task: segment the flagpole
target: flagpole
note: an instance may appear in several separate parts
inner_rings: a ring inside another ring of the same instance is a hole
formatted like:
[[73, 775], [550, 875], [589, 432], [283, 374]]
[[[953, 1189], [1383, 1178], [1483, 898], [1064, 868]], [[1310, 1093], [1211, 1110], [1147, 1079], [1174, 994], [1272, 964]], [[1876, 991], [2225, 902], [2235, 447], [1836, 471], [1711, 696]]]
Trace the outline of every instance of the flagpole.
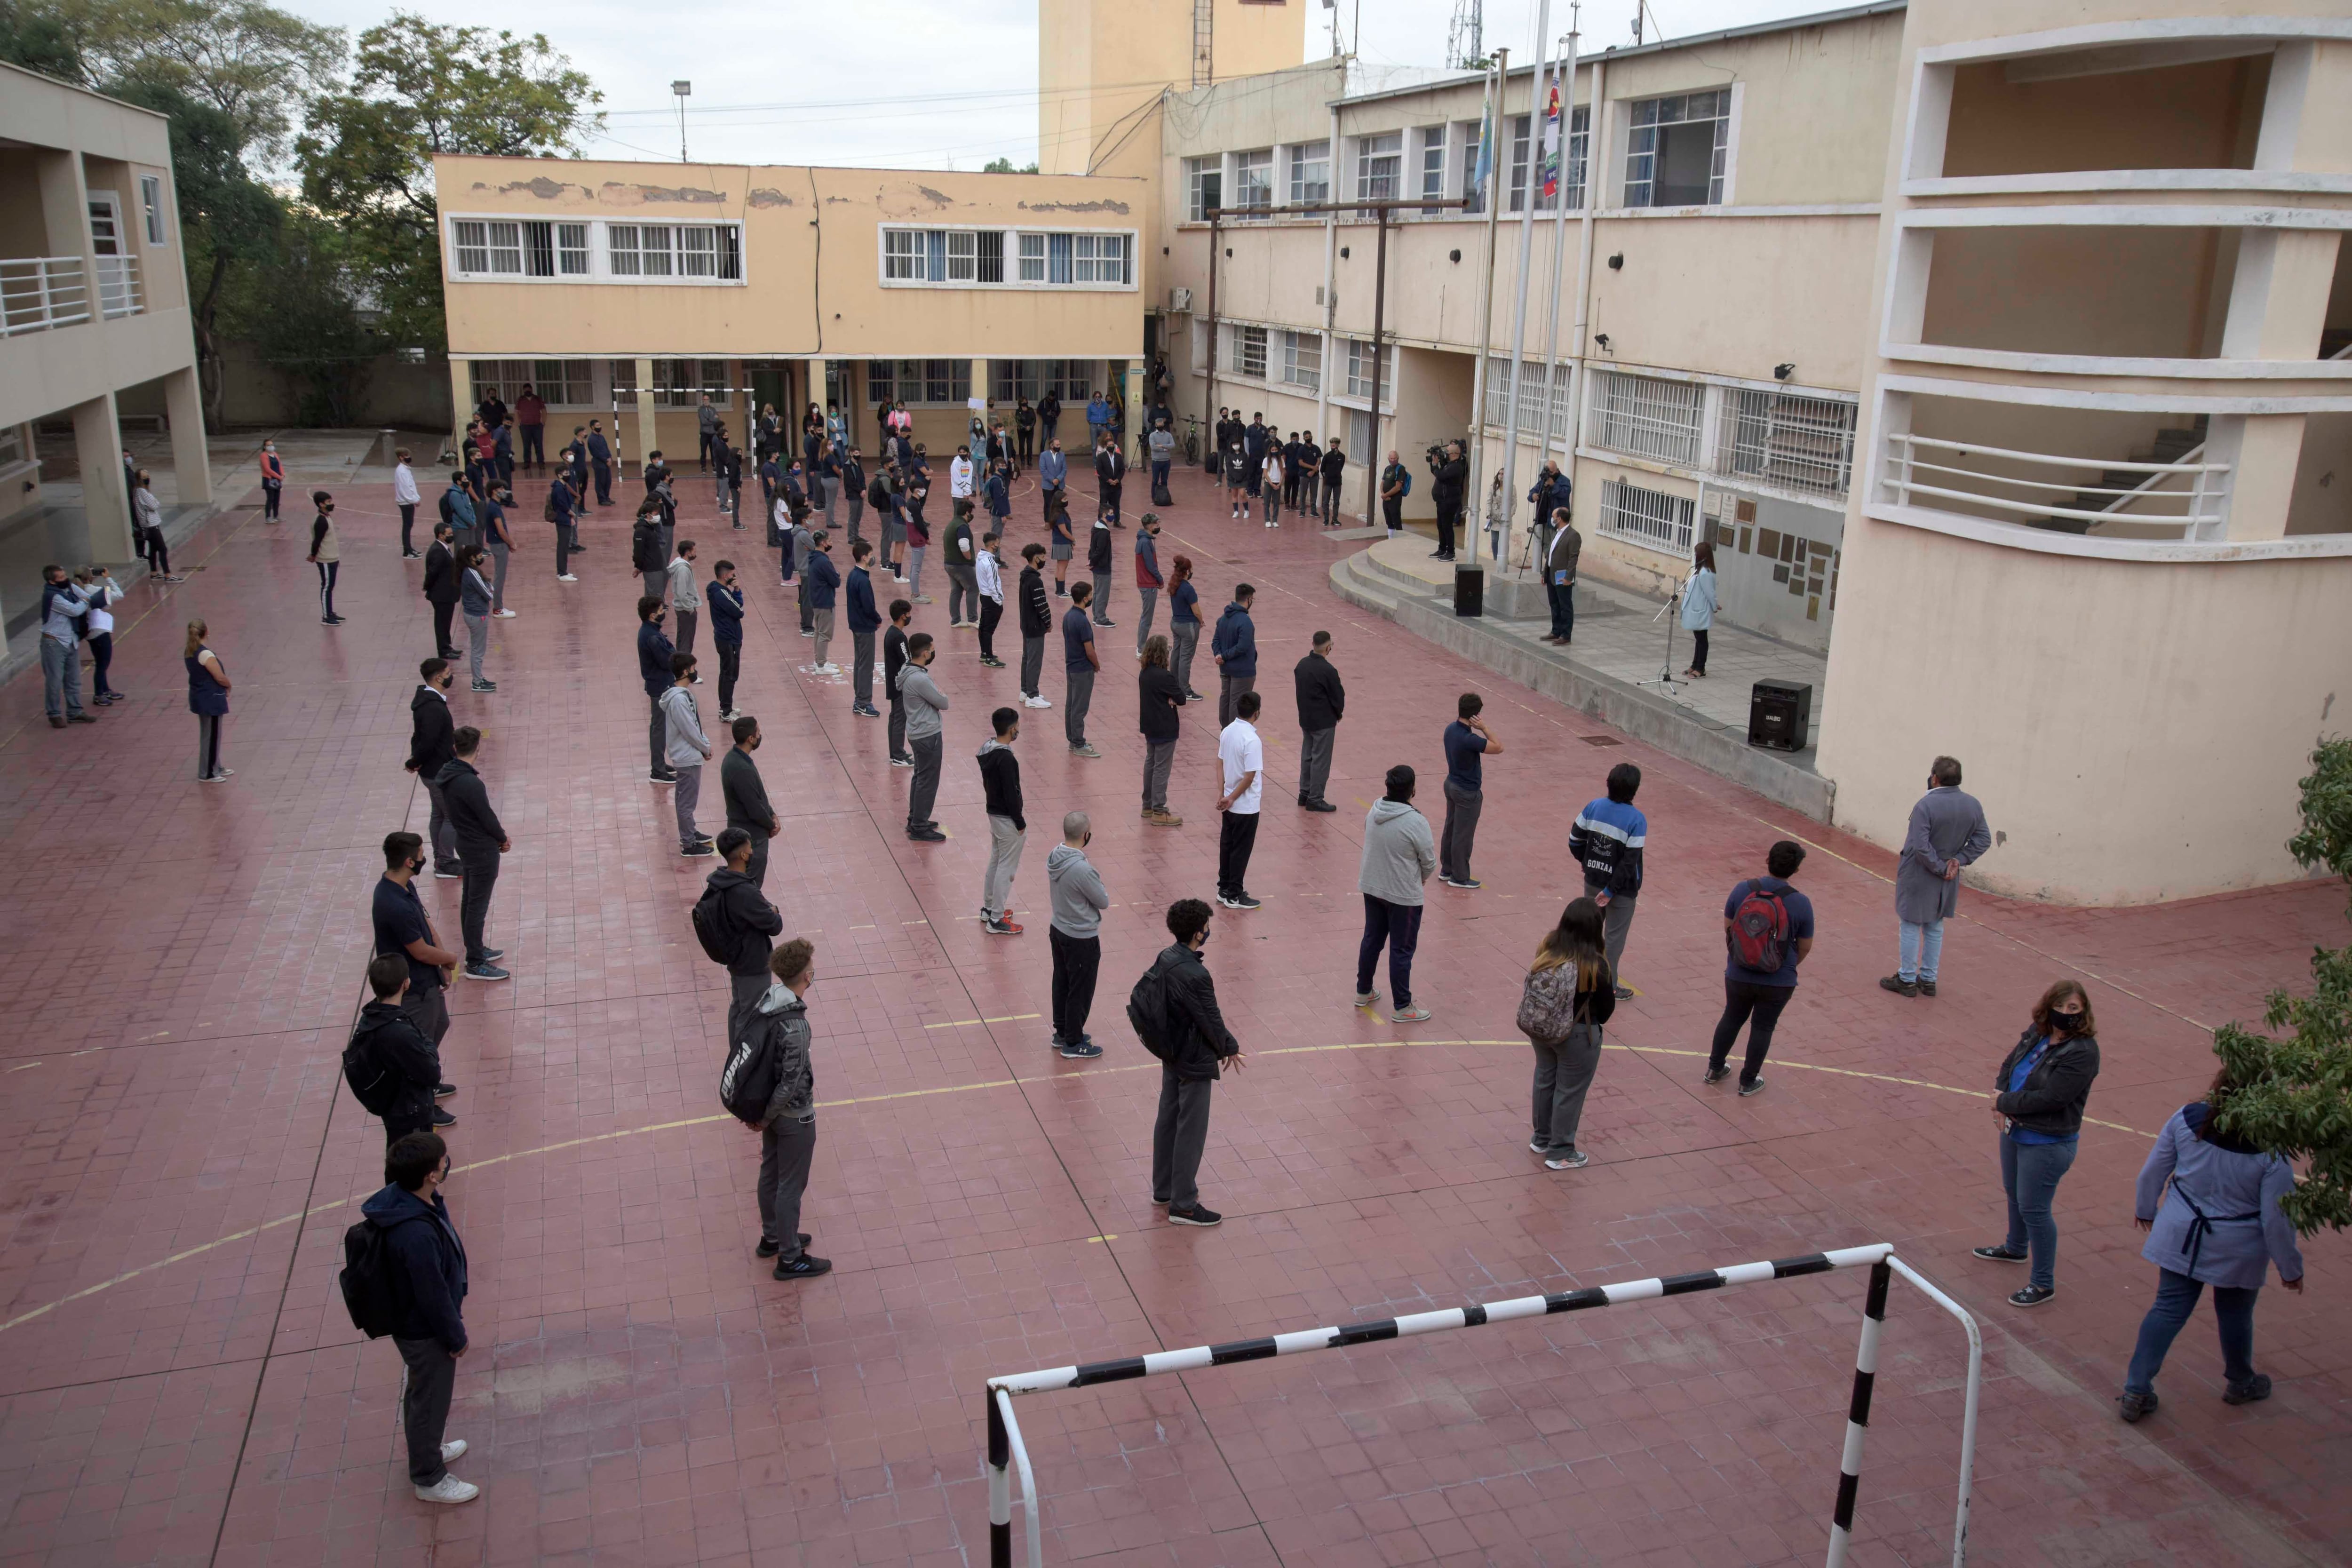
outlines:
[[1477, 564], [1480, 520], [1473, 509], [1484, 500], [1478, 488], [1485, 463], [1485, 390], [1492, 336], [1492, 298], [1500, 204], [1496, 199], [1494, 144], [1501, 127], [1501, 105], [1507, 71], [1507, 48], [1496, 48], [1487, 87], [1487, 99], [1480, 159], [1486, 165], [1486, 229], [1479, 300], [1480, 352], [1474, 372], [1470, 479], [1471, 493], [1465, 496], [1465, 526], [1472, 568]]
[[[1502, 510], [1496, 548], [1496, 564], [1499, 568], [1508, 565], [1511, 521], [1516, 497], [1516, 463], [1519, 419], [1519, 395], [1522, 374], [1533, 230], [1537, 203], [1536, 120], [1544, 84], [1549, 0], [1539, 0], [1530, 97], [1530, 155], [1528, 185], [1524, 199], [1515, 286], [1516, 294], [1511, 344], [1511, 361], [1502, 459]], [[1507, 114], [1507, 90], [1505, 87], [1503, 113]]]
[[[1577, 388], [1572, 376], [1565, 392], [1555, 384], [1564, 372], [1557, 355], [1560, 310], [1560, 280], [1565, 257], [1567, 175], [1573, 139], [1574, 100], [1580, 38], [1580, 5], [1571, 3], [1571, 27], [1565, 38], [1565, 59], [1554, 74], [1559, 99], [1558, 148], [1560, 179], [1556, 203], [1545, 353], [1548, 394], [1538, 461], [1550, 458], [1556, 409], [1573, 410]], [[1592, 174], [1590, 156], [1591, 139], [1588, 129], [1588, 155], [1580, 205], [1589, 205]], [[1573, 440], [1563, 456], [1563, 473], [1573, 477]], [[1531, 519], [1531, 529], [1538, 533], [1549, 524], [1548, 514]]]

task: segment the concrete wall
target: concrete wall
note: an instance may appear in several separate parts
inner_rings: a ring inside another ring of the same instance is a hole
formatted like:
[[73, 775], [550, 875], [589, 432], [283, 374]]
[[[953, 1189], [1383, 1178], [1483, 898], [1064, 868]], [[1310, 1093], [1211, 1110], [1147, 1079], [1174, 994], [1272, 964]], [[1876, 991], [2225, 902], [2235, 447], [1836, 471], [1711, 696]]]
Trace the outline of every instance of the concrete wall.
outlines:
[[[354, 401], [352, 421], [359, 426], [419, 430], [449, 429], [453, 411], [450, 378], [446, 360], [436, 356], [424, 364], [413, 364], [395, 354], [383, 354], [365, 365]], [[306, 391], [300, 380], [262, 361], [253, 343], [229, 340], [221, 346], [226, 424], [234, 426], [297, 425]], [[121, 400], [124, 412], [163, 412], [161, 389], [143, 393], [146, 401]]]

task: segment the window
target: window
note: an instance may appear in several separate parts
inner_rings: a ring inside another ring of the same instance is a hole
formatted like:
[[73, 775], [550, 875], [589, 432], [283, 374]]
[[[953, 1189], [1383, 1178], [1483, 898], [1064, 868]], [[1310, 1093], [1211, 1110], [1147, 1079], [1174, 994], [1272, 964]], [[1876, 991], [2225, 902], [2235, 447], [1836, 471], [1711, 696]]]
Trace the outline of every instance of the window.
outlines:
[[1750, 478], [1779, 487], [1825, 496], [1844, 496], [1850, 485], [1857, 406], [1844, 400], [1750, 388], [1725, 388], [1714, 468], [1724, 475]]
[[1072, 263], [1072, 237], [1066, 234], [1047, 235], [1047, 280], [1049, 284], [1068, 284], [1073, 280]]
[[[1369, 398], [1372, 391], [1374, 363], [1370, 342], [1360, 340], [1348, 340], [1347, 344], [1347, 371], [1345, 392], [1347, 395]], [[1391, 344], [1381, 376], [1382, 406], [1392, 407], [1394, 404], [1397, 363], [1395, 345]]]
[[1696, 468], [1700, 463], [1705, 384], [1610, 371], [1594, 372], [1592, 418], [1589, 437], [1591, 445], [1661, 462]]
[[1042, 282], [1045, 280], [1046, 259], [1046, 237], [1042, 234], [1024, 233], [1018, 236], [1018, 276], [1021, 282]]
[[698, 407], [701, 394], [708, 392], [715, 403], [724, 405], [732, 401], [728, 381], [727, 362], [722, 359], [667, 359], [655, 361], [655, 403], [657, 407]]
[[970, 360], [929, 360], [868, 361], [866, 384], [868, 395], [877, 401], [903, 401], [909, 405], [950, 405], [961, 407], [967, 402], [971, 366]]
[[525, 272], [534, 277], [552, 277], [555, 271], [552, 224], [534, 221], [522, 224]]
[[615, 359], [607, 362], [613, 405], [615, 410], [637, 408], [638, 393], [636, 374], [636, 361], [633, 359]]
[[1580, 210], [1585, 203], [1587, 153], [1589, 139], [1589, 109], [1578, 107], [1570, 116], [1570, 130], [1560, 180], [1565, 199], [1570, 210]]
[[146, 242], [151, 246], [160, 246], [165, 242], [163, 187], [162, 177], [154, 175], [141, 175], [138, 181], [143, 217]]
[[1321, 354], [1319, 335], [1312, 332], [1285, 331], [1284, 335], [1284, 366], [1281, 379], [1284, 383], [1313, 391], [1319, 389]]
[[989, 230], [976, 234], [976, 280], [982, 283], [1002, 283], [1005, 280], [1003, 273], [1003, 235], [1002, 231]]
[[1720, 204], [1727, 158], [1730, 91], [1726, 89], [1638, 101], [1632, 106], [1632, 126], [1625, 168], [1625, 205], [1629, 207], [1659, 207]]
[[1668, 552], [1685, 555], [1693, 547], [1693, 500], [1615, 479], [1601, 482], [1599, 526], [1601, 531], [1633, 539]]
[[1263, 380], [1266, 374], [1268, 340], [1267, 330], [1261, 326], [1248, 326], [1236, 323], [1230, 326], [1230, 369], [1234, 375]]
[[1296, 145], [1290, 149], [1288, 199], [1292, 205], [1325, 203], [1330, 199], [1330, 142], [1327, 140]]
[[1460, 189], [1466, 205], [1460, 210], [1466, 215], [1483, 214], [1486, 209], [1486, 194], [1478, 179], [1478, 167], [1483, 125], [1471, 121], [1457, 128], [1462, 147], [1460, 164]]
[[1273, 201], [1273, 149], [1261, 149], [1234, 153], [1234, 206], [1244, 209], [1259, 209], [1270, 206]]
[[719, 281], [741, 281], [740, 226], [733, 225], [656, 226], [658, 225], [606, 225], [609, 269], [614, 276], [647, 278], [683, 278]]
[[[1445, 194], [1445, 174], [1446, 128], [1441, 125], [1423, 128], [1418, 132], [1421, 142], [1420, 193], [1424, 198], [1442, 199]], [[1423, 216], [1440, 216], [1444, 209], [1433, 206], [1422, 208]]]
[[968, 231], [948, 231], [945, 236], [945, 276], [947, 280], [971, 282], [977, 280], [977, 235]]
[[1510, 166], [1508, 174], [1508, 204], [1506, 211], [1517, 212], [1524, 210], [1528, 202], [1531, 136], [1531, 116], [1519, 115], [1510, 121]]
[[[1000, 286], [1006, 285], [1004, 230], [921, 229], [882, 229], [882, 263], [884, 282]], [[1132, 240], [1127, 234], [1055, 234], [1026, 232], [1014, 234], [1014, 282], [1024, 284], [1085, 284], [1123, 286], [1132, 282]]]
[[1196, 222], [1206, 221], [1208, 210], [1221, 206], [1223, 202], [1222, 157], [1211, 156], [1185, 160], [1189, 220]]
[[920, 231], [886, 228], [883, 232], [886, 280], [922, 280], [928, 277], [922, 235]]
[[609, 225], [607, 229], [610, 271], [618, 277], [667, 277], [672, 275], [670, 229], [664, 226]]
[[583, 223], [559, 223], [554, 226], [558, 273], [564, 276], [585, 277], [590, 273], [590, 254], [587, 225]]
[[1519, 364], [1517, 427], [1520, 432], [1540, 434], [1549, 411], [1548, 386], [1548, 366], [1540, 362], [1522, 360]]
[[552, 408], [586, 408], [593, 405], [591, 360], [541, 360], [530, 362], [530, 383], [543, 401]]
[[523, 271], [520, 223], [490, 220], [459, 220], [454, 225], [458, 273], [466, 275], [487, 276], [520, 275]]
[[1127, 237], [1120, 235], [1078, 235], [1067, 237], [1073, 240], [1076, 260], [1075, 281], [1081, 283], [1122, 284], [1127, 281]]
[[1391, 200], [1402, 195], [1402, 134], [1400, 131], [1358, 138], [1358, 200]]

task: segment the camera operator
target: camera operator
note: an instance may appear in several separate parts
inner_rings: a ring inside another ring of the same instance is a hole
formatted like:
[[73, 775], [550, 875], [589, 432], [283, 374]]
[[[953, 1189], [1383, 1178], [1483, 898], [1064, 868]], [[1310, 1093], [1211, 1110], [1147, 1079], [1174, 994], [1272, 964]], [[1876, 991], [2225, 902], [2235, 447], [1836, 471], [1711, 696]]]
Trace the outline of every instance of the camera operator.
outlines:
[[1462, 514], [1466, 486], [1467, 468], [1459, 441], [1427, 448], [1427, 465], [1433, 478], [1432, 499], [1436, 510], [1438, 548], [1433, 553], [1433, 558], [1449, 561], [1455, 559], [1454, 532]]

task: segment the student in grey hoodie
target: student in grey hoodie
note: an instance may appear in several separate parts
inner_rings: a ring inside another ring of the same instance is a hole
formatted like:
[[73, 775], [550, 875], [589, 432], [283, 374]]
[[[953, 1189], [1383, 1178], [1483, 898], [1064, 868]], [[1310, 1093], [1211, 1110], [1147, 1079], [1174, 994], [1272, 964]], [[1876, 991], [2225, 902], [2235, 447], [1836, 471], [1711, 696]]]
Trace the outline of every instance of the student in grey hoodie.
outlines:
[[813, 942], [800, 937], [775, 949], [768, 966], [774, 982], [754, 1009], [754, 1021], [781, 1029], [782, 1069], [761, 1128], [761, 1163], [756, 1190], [762, 1233], [754, 1256], [777, 1258], [772, 1277], [780, 1280], [810, 1279], [827, 1273], [833, 1265], [805, 1250], [812, 1237], [797, 1229], [815, 1144], [812, 1040], [804, 996], [815, 979]]
[[898, 672], [898, 688], [906, 713], [906, 736], [914, 758], [915, 775], [909, 792], [907, 830], [909, 840], [927, 843], [944, 842], [946, 837], [930, 816], [936, 798], [943, 758], [943, 725], [940, 715], [950, 705], [927, 671], [938, 652], [931, 635], [919, 632], [907, 639], [907, 662]]
[[692, 653], [702, 601], [696, 581], [697, 573], [694, 563], [696, 546], [692, 540], [679, 540], [666, 570], [670, 595], [676, 651]]
[[1049, 938], [1052, 958], [1052, 1046], [1066, 1059], [1093, 1059], [1104, 1054], [1085, 1031], [1096, 988], [1101, 953], [1099, 933], [1101, 912], [1108, 904], [1107, 889], [1084, 851], [1091, 837], [1090, 819], [1085, 812], [1070, 812], [1064, 818], [1064, 840], [1049, 853], [1046, 863], [1051, 899]]
[[703, 765], [713, 753], [713, 745], [703, 731], [690, 687], [695, 679], [696, 659], [690, 653], [674, 652], [671, 660], [674, 682], [658, 699], [665, 723], [666, 763], [677, 773], [674, 786], [677, 821], [682, 857], [698, 858], [715, 855], [714, 841], [696, 829], [695, 813]]
[[1381, 999], [1371, 985], [1382, 944], [1388, 947], [1396, 1022], [1418, 1022], [1430, 1018], [1430, 1012], [1411, 1000], [1411, 971], [1423, 909], [1423, 886], [1438, 865], [1434, 839], [1427, 820], [1412, 805], [1416, 775], [1410, 766], [1399, 763], [1387, 771], [1385, 797], [1371, 806], [1367, 817], [1360, 872], [1360, 889], [1364, 898], [1365, 925], [1359, 952], [1355, 1005], [1360, 1007], [1376, 1006]]

